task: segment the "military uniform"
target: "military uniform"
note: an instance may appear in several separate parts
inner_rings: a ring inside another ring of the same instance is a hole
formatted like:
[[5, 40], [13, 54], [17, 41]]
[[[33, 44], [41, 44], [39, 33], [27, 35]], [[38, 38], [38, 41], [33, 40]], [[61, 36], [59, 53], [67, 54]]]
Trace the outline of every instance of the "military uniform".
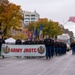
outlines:
[[75, 52], [75, 42], [72, 42], [70, 46], [72, 50], [72, 54], [74, 54]]
[[50, 44], [50, 40], [51, 39], [47, 38], [45, 40], [44, 38], [44, 42], [46, 47], [46, 58], [47, 60], [49, 56], [50, 59], [51, 55], [51, 51]]
[[15, 42], [15, 44], [19, 44], [18, 45], [22, 44], [22, 41], [19, 39], [18, 38]]
[[39, 40], [38, 44], [44, 44], [44, 41], [43, 40]]
[[4, 39], [0, 39], [0, 57], [1, 55], [1, 48], [2, 44], [5, 44], [5, 40]]
[[56, 57], [58, 53], [58, 42], [57, 41], [54, 43], [55, 51]]
[[54, 40], [52, 39], [50, 39], [50, 43], [51, 51], [51, 55], [53, 58], [54, 54]]

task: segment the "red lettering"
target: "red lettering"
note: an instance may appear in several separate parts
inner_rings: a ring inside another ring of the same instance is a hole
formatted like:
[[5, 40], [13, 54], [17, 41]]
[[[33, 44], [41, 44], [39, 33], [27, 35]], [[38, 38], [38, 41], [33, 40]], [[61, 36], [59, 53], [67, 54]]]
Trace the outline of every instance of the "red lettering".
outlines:
[[36, 52], [36, 48], [34, 48], [34, 52]]
[[24, 51], [24, 52], [28, 52], [28, 48], [27, 47]]
[[29, 52], [31, 52], [31, 49], [29, 47]]
[[32, 47], [32, 52], [34, 52], [34, 49]]
[[36, 52], [36, 48], [26, 48], [25, 47], [24, 52]]
[[20, 48], [13, 48], [12, 47], [11, 52], [22, 52], [22, 49]]

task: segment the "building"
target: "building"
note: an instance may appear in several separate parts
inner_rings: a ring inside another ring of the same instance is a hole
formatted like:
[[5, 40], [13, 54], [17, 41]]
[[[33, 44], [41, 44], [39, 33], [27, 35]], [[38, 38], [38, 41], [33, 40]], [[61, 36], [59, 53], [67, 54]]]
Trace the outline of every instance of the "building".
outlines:
[[40, 16], [36, 11], [32, 12], [27, 11], [23, 11], [24, 20], [23, 23], [24, 23], [23, 26], [23, 33], [25, 38], [28, 38], [29, 34], [28, 27], [29, 23], [38, 21], [40, 17]]
[[28, 27], [24, 27], [23, 30], [24, 37], [25, 39], [28, 38], [29, 30], [28, 32]]
[[2, 3], [6, 5], [6, 2], [8, 2], [8, 0], [0, 0], [0, 5]]
[[37, 20], [41, 17], [40, 16], [36, 11], [33, 12], [25, 11], [23, 12], [24, 18], [24, 25], [28, 25], [29, 23], [39, 21]]

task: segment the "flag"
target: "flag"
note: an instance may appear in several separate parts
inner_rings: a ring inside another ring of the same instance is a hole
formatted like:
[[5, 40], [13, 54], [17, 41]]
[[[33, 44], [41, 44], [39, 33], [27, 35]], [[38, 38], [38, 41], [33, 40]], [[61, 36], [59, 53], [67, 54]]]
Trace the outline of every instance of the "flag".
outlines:
[[33, 38], [36, 38], [38, 34], [37, 29], [38, 28], [34, 28]]
[[69, 17], [69, 21], [74, 22], [75, 22], [75, 17]]
[[33, 34], [31, 30], [29, 35], [30, 41], [32, 41], [32, 36]]
[[39, 37], [43, 37], [43, 27], [41, 23], [40, 28], [40, 32]]

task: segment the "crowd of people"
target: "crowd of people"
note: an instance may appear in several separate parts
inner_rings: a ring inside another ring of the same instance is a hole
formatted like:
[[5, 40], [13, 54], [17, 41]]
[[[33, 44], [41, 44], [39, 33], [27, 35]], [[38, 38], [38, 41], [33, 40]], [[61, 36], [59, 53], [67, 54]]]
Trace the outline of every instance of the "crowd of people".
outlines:
[[18, 38], [15, 43], [16, 44], [21, 45], [19, 44], [29, 45], [33, 45], [36, 44], [34, 45], [39, 44], [45, 44], [46, 50], [46, 59], [49, 59], [54, 56], [55, 53], [56, 57], [58, 55], [66, 54], [66, 49], [67, 47], [65, 43], [59, 41], [55, 41], [51, 38], [48, 36], [47, 35], [45, 39], [43, 39], [41, 38], [37, 40], [35, 39], [31, 39], [33, 40], [28, 39], [23, 42]]
[[[41, 38], [37, 40], [35, 39], [31, 39], [33, 40], [28, 39], [23, 42], [19, 39], [21, 38], [18, 38], [15, 42], [16, 45], [31, 45], [44, 44], [46, 48], [46, 59], [49, 59], [55, 55], [57, 56], [58, 55], [66, 54], [66, 51], [67, 47], [66, 43], [65, 43], [61, 41], [57, 41], [56, 39], [56, 41], [51, 38], [48, 36], [47, 35], [45, 39], [43, 39]], [[2, 44], [5, 44], [5, 40], [3, 39], [1, 35], [0, 36], [0, 56], [1, 54], [1, 48]], [[70, 46], [72, 50], [72, 54], [75, 54], [75, 42], [72, 42]]]

